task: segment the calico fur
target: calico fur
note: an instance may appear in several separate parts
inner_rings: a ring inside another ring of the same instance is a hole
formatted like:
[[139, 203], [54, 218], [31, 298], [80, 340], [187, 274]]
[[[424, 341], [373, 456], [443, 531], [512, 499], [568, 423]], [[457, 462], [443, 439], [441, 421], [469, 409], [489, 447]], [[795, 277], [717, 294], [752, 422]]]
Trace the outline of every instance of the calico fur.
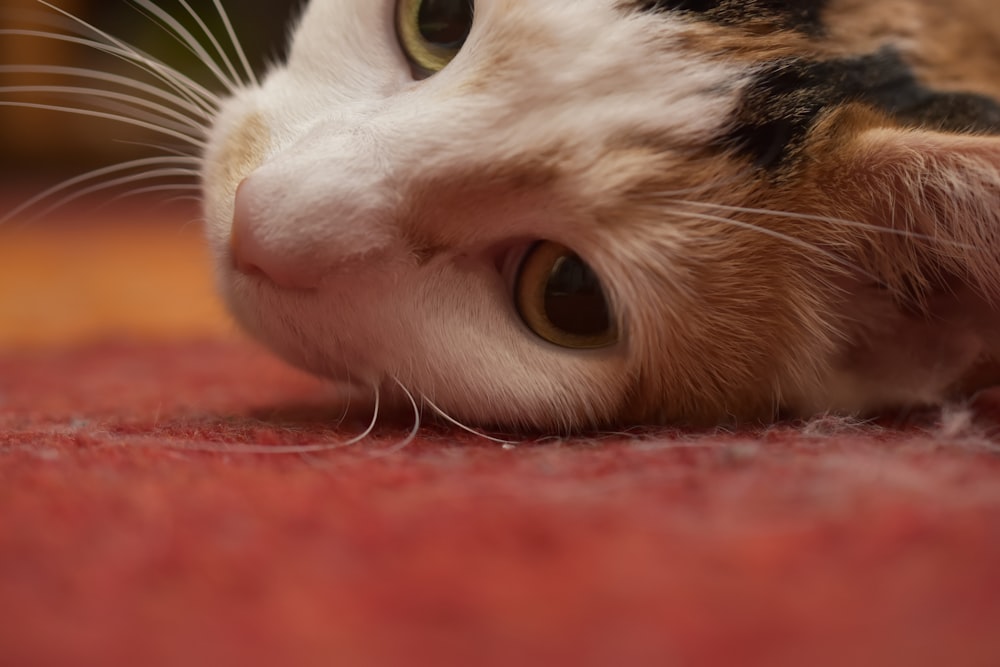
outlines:
[[[469, 39], [453, 62], [428, 80], [415, 80], [393, 30], [394, 1], [311, 0], [295, 32], [288, 61], [228, 101], [213, 126], [203, 174], [206, 221], [222, 291], [239, 322], [293, 364], [400, 401], [400, 384], [463, 422], [553, 430], [655, 422], [712, 424], [829, 412], [856, 413], [941, 401], [994, 381], [1000, 244], [1000, 14], [987, 0], [858, 2], [626, 2], [607, 0], [480, 0]], [[512, 306], [509, 280], [499, 266], [508, 249], [542, 238], [569, 246], [594, 268], [607, 290], [623, 339], [613, 348], [575, 352], [546, 343], [526, 329]]]

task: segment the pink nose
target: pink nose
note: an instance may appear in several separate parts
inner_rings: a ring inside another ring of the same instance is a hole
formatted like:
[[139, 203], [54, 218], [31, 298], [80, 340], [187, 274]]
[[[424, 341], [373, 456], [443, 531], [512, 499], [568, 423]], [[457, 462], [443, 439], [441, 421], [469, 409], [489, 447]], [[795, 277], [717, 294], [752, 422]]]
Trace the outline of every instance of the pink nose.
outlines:
[[236, 270], [246, 275], [261, 276], [278, 286], [289, 289], [312, 289], [318, 286], [322, 274], [302, 254], [288, 248], [276, 241], [267, 234], [267, 224], [280, 225], [281, 221], [269, 221], [260, 217], [259, 207], [254, 205], [253, 199], [245, 181], [238, 187], [235, 197], [234, 215], [230, 239], [233, 262]]

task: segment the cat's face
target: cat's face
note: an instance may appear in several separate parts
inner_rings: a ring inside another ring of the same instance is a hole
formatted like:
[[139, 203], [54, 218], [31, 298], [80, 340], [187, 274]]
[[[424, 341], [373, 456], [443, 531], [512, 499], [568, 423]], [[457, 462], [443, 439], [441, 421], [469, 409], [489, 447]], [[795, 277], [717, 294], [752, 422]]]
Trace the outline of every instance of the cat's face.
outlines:
[[[206, 218], [223, 291], [235, 316], [248, 330], [295, 365], [398, 401], [420, 396], [462, 421], [553, 429], [642, 421], [704, 421], [771, 416], [779, 409], [865, 408], [896, 388], [858, 400], [850, 388], [864, 379], [866, 342], [894, 334], [906, 312], [898, 297], [920, 274], [924, 241], [870, 231], [895, 224], [890, 207], [871, 193], [899, 189], [871, 163], [901, 144], [883, 108], [826, 90], [826, 80], [860, 68], [816, 45], [820, 7], [726, 11], [727, 3], [672, 3], [576, 0], [430, 0], [312, 0], [294, 34], [290, 57], [261, 83], [229, 100], [212, 129], [203, 177]], [[903, 267], [886, 269], [884, 256], [896, 251], [916, 257]], [[896, 54], [881, 51], [872, 67], [905, 66]], [[927, 385], [940, 393], [956, 379], [932, 373]], [[982, 355], [962, 346], [960, 376]]]

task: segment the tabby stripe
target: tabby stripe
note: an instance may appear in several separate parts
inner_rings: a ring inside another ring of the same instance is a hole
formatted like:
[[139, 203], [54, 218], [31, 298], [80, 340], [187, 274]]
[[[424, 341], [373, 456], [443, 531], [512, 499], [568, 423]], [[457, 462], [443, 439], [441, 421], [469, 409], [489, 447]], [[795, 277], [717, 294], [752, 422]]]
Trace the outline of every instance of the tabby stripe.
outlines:
[[784, 27], [810, 33], [822, 32], [821, 14], [828, 0], [638, 0], [634, 5], [639, 11], [677, 13], [724, 25], [737, 25], [753, 22], [765, 21]]
[[771, 169], [779, 167], [792, 159], [804, 143], [809, 132], [823, 113], [845, 103], [862, 103], [879, 110], [896, 119], [901, 125], [950, 132], [989, 134], [1000, 134], [1000, 103], [992, 98], [972, 93], [935, 91], [923, 85], [895, 49], [885, 48], [875, 53], [858, 57], [817, 61], [790, 59], [773, 62], [760, 71], [746, 90], [731, 132], [724, 139], [724, 145], [746, 154], [758, 167]]

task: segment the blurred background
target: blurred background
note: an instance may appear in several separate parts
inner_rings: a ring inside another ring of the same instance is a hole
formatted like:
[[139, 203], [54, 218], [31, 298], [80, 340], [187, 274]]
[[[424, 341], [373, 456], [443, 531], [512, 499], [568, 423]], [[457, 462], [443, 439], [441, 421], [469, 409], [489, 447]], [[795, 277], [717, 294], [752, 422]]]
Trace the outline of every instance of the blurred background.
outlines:
[[[135, 66], [88, 47], [34, 34], [15, 34], [15, 31], [54, 32], [74, 38], [95, 39], [96, 34], [37, 0], [1, 0], [0, 11], [0, 121], [0, 176], [3, 190], [9, 192], [52, 182], [101, 166], [157, 153], [141, 143], [172, 144], [171, 140], [142, 129], [108, 121], [33, 108], [27, 109], [1, 105], [13, 102], [82, 107], [109, 112], [127, 112], [126, 105], [95, 97], [23, 90], [25, 86], [88, 86], [96, 83], [39, 69], [57, 67], [91, 68], [155, 84], [155, 80]], [[162, 21], [132, 0], [51, 0], [51, 4], [172, 66], [212, 90], [221, 91], [221, 85], [191, 51], [165, 29]], [[221, 0], [255, 70], [261, 72], [268, 63], [283, 56], [288, 26], [305, 0]], [[188, 5], [226, 48], [228, 57], [239, 67], [238, 56], [233, 49], [213, 0], [187, 0]], [[212, 52], [212, 46], [181, 0], [155, 0], [155, 5], [170, 14]]]
[[[209, 52], [216, 51], [199, 23], [216, 36], [231, 61], [241, 66], [214, 0], [0, 0], [0, 355], [41, 346], [64, 346], [109, 340], [199, 338], [231, 335], [234, 329], [215, 295], [212, 264], [201, 235], [194, 174], [168, 174], [79, 198], [73, 196], [114, 178], [142, 173], [144, 165], [79, 182], [67, 189], [39, 198], [48, 188], [94, 170], [179, 151], [190, 156], [193, 148], [174, 138], [127, 124], [39, 108], [52, 105], [139, 118], [157, 125], [188, 102], [155, 111], [121, 95], [135, 94], [147, 101], [156, 99], [151, 91], [136, 93], [135, 85], [163, 87], [148, 71], [79, 42], [101, 40], [97, 29], [167, 64], [214, 92], [224, 88], [175, 33], [180, 29], [190, 31]], [[256, 72], [283, 56], [288, 27], [303, 0], [221, 0]], [[141, 193], [144, 189], [179, 185], [184, 189]], [[104, 95], [65, 89], [99, 87]], [[108, 81], [106, 76], [131, 78], [132, 83]], [[191, 163], [175, 163], [171, 166], [189, 168]], [[155, 17], [160, 8], [170, 17]], [[176, 19], [175, 29], [164, 27]]]

